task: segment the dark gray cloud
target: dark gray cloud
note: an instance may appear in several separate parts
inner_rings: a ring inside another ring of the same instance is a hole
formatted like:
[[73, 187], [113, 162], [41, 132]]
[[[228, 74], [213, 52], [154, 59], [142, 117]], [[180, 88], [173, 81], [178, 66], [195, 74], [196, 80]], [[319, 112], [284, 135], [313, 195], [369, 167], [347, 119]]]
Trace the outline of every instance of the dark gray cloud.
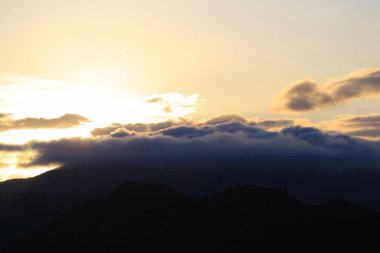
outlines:
[[[213, 125], [208, 124], [183, 126], [183, 125], [174, 126], [148, 134], [135, 134], [127, 129], [119, 128], [109, 133], [108, 137], [97, 139], [72, 139], [56, 141], [45, 143], [35, 143], [31, 146], [41, 151], [41, 155], [33, 162], [37, 164], [52, 163], [60, 163], [67, 164], [86, 161], [86, 157], [91, 157], [91, 159], [108, 161], [108, 157], [112, 157], [112, 161], [139, 163], [143, 164], [154, 163], [157, 158], [166, 164], [179, 159], [186, 164], [190, 164], [200, 158], [213, 162], [222, 161], [230, 157], [248, 159], [248, 164], [254, 165], [259, 160], [269, 157], [277, 158], [281, 157], [281, 163], [277, 163], [276, 159], [266, 161], [265, 164], [271, 164], [275, 167], [281, 167], [288, 162], [298, 159], [303, 160], [307, 157], [319, 158], [319, 163], [333, 163], [339, 167], [343, 164], [350, 167], [359, 165], [368, 167], [378, 166], [380, 159], [375, 154], [379, 153], [379, 143], [359, 140], [346, 135], [331, 135], [314, 128], [297, 126], [285, 128], [281, 131], [270, 131], [255, 127], [246, 123], [232, 121]], [[357, 160], [360, 156], [366, 157], [370, 155], [371, 159]], [[311, 168], [316, 165], [303, 161]], [[111, 138], [113, 137], [127, 137], [125, 138]], [[240, 163], [239, 159], [233, 162]], [[292, 163], [287, 165], [296, 166]]]
[[260, 120], [260, 119], [252, 121], [248, 121], [248, 120], [239, 115], [236, 115], [232, 114], [230, 115], [222, 115], [222, 116], [211, 119], [205, 122], [206, 125], [214, 125], [234, 121], [242, 123], [248, 123], [249, 126], [266, 129], [279, 129], [296, 125], [301, 124], [301, 123], [299, 119], [280, 119]]
[[66, 114], [58, 118], [47, 119], [45, 118], [33, 118], [13, 119], [10, 114], [0, 114], [0, 132], [12, 130], [23, 129], [28, 129], [51, 128], [59, 128], [57, 129], [69, 128], [79, 126], [81, 123], [88, 122], [90, 120], [80, 115], [74, 114]]
[[351, 99], [373, 95], [380, 93], [380, 70], [375, 70], [348, 77], [337, 81], [331, 82], [325, 85], [321, 85], [313, 81], [309, 80], [302, 81], [294, 84], [288, 89], [285, 92], [282, 96], [279, 102], [279, 109], [283, 111], [298, 112], [310, 111], [343, 103]]
[[212, 125], [224, 123], [232, 121], [236, 121], [238, 122], [245, 123], [246, 121], [246, 119], [241, 116], [232, 114], [233, 115], [224, 115], [210, 119], [211, 120], [206, 121], [206, 124]]
[[25, 145], [16, 145], [0, 143], [0, 150], [1, 152], [8, 151], [12, 152], [15, 151], [22, 151], [26, 149]]
[[295, 120], [289, 119], [274, 119], [272, 120], [262, 120], [249, 122], [249, 125], [265, 129], [282, 128], [284, 128], [296, 125], [300, 123]]
[[206, 136], [212, 134], [233, 134], [238, 133], [243, 134], [249, 137], [260, 138], [267, 138], [272, 137], [277, 135], [278, 133], [266, 131], [260, 128], [254, 127], [240, 122], [234, 121], [230, 121], [232, 122], [227, 122], [214, 125], [185, 126], [181, 126], [169, 128], [159, 132], [159, 134], [175, 137], [181, 137], [194, 138]]

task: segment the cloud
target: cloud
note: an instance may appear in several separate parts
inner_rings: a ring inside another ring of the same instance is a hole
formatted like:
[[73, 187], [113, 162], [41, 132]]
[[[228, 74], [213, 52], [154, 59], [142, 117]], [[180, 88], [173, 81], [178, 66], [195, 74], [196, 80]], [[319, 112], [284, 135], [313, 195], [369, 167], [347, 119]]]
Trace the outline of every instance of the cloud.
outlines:
[[259, 128], [266, 129], [271, 129], [280, 130], [287, 127], [298, 125], [308, 125], [311, 123], [306, 119], [297, 118], [289, 119], [285, 118], [273, 119], [264, 119], [266, 120], [260, 119], [248, 120], [239, 115], [235, 115], [231, 114], [232, 115], [224, 115], [217, 117], [211, 119], [205, 122], [205, 124], [210, 125], [214, 125], [234, 121], [242, 123], [247, 123], [247, 125]]
[[190, 122], [185, 120], [179, 120], [175, 121], [169, 120], [170, 121], [165, 121], [157, 123], [145, 123], [125, 124], [115, 123], [103, 128], [96, 128], [90, 133], [94, 136], [107, 136], [116, 131], [119, 129], [123, 129], [127, 130], [131, 132], [140, 133], [150, 133], [169, 128], [173, 126], [180, 125], [186, 125], [190, 124]]
[[[211, 119], [202, 123], [186, 122], [185, 126], [182, 130], [193, 127], [204, 130], [208, 128], [210, 129], [207, 131], [215, 131], [209, 128], [216, 125], [235, 122], [235, 125], [239, 123], [248, 127], [250, 127], [274, 131], [280, 131], [283, 129], [298, 126], [320, 128], [330, 133], [351, 135], [350, 136], [363, 138], [371, 140], [380, 140], [380, 113], [371, 113], [373, 114], [361, 115], [349, 115], [339, 116], [334, 119], [317, 122], [314, 122], [304, 118], [286, 118], [264, 119], [254, 118], [256, 119], [246, 119], [238, 115], [225, 115]], [[181, 126], [181, 123], [177, 123], [170, 126], [170, 127]]]
[[[139, 125], [141, 132], [134, 131], [121, 127], [103, 132], [102, 137], [64, 139], [47, 142], [29, 142], [29, 147], [39, 154], [26, 166], [38, 167], [53, 164], [62, 164], [60, 178], [67, 178], [68, 189], [72, 189], [73, 177], [78, 184], [79, 189], [83, 189], [79, 184], [92, 185], [97, 189], [104, 186], [111, 187], [117, 183], [127, 180], [164, 183], [193, 194], [203, 194], [234, 185], [249, 184], [283, 187], [305, 201], [322, 201], [334, 197], [340, 197], [351, 201], [368, 204], [380, 208], [379, 199], [371, 199], [367, 196], [379, 196], [380, 192], [378, 185], [380, 181], [380, 143], [356, 138], [342, 134], [330, 134], [314, 127], [290, 126], [277, 131], [271, 131], [257, 127], [248, 120], [235, 121], [234, 117], [225, 117], [233, 120], [221, 120], [212, 124], [187, 122], [187, 124], [173, 123], [152, 132], [149, 124]], [[125, 126], [121, 124], [114, 124], [118, 126]]]
[[199, 123], [183, 119], [174, 121], [174, 120], [165, 121], [157, 123], [147, 123], [123, 124], [115, 123], [103, 128], [96, 128], [90, 133], [94, 136], [108, 136], [119, 129], [123, 129], [140, 134], [162, 134], [167, 135], [176, 133], [178, 134], [187, 132], [187, 135], [190, 136], [196, 133], [201, 134], [201, 132], [207, 133], [211, 133], [219, 131], [223, 128], [225, 130], [234, 131], [241, 130], [241, 128], [245, 128], [248, 130], [257, 132], [261, 129], [272, 130], [270, 129], [280, 130], [286, 127], [301, 125], [310, 125], [309, 121], [305, 119], [301, 119], [297, 118], [293, 119], [278, 119], [262, 120], [260, 119], [248, 120], [239, 115], [235, 115], [224, 115]]
[[266, 119], [268, 120], [257, 119], [249, 122], [248, 125], [269, 130], [281, 130], [281, 129], [293, 126], [309, 126], [313, 124], [309, 121], [310, 120], [300, 118], [288, 119], [284, 118], [281, 118], [277, 119]]
[[124, 129], [136, 132], [146, 132], [148, 128], [147, 124], [140, 123], [136, 124], [124, 124], [114, 123], [106, 127], [100, 128], [96, 128], [90, 132], [94, 136], [106, 136], [111, 134], [119, 129]]
[[240, 122], [234, 121], [227, 122], [214, 125], [208, 125], [190, 126], [192, 127], [186, 126], [182, 126], [174, 127], [160, 131], [159, 133], [164, 135], [176, 137], [181, 137], [194, 138], [201, 137], [213, 134], [213, 135], [220, 134], [231, 134], [240, 133], [246, 135], [250, 137], [259, 138], [270, 138], [278, 134], [274, 132], [269, 132], [257, 127], [253, 127], [249, 125]]
[[25, 145], [16, 145], [0, 143], [0, 151], [2, 152], [11, 151], [9, 152], [18, 151], [22, 151], [26, 149]]
[[110, 134], [111, 137], [118, 138], [122, 138], [134, 135], [134, 132], [131, 131], [127, 129], [123, 128], [118, 128], [118, 129], [111, 133]]
[[371, 139], [380, 139], [380, 115], [378, 112], [377, 114], [359, 115], [348, 115], [339, 117], [336, 119], [325, 121], [320, 124], [324, 129], [331, 131], [335, 131], [335, 132], [339, 131], [346, 134], [357, 137]]
[[[315, 164], [309, 163], [307, 157], [312, 157], [319, 160], [317, 164], [331, 163], [339, 167], [345, 166], [354, 167], [359, 164], [366, 167], [372, 167], [379, 164], [380, 159], [372, 154], [380, 152], [379, 143], [356, 139], [347, 135], [338, 134], [332, 135], [312, 127], [293, 126], [285, 128], [280, 131], [270, 131], [253, 126], [249, 123], [234, 121], [229, 121], [213, 125], [206, 124], [175, 125], [153, 132], [142, 132], [137, 134], [123, 127], [104, 132], [103, 138], [67, 139], [49, 142], [32, 142], [32, 147], [40, 151], [40, 156], [34, 161], [34, 165], [53, 163], [69, 164], [79, 162], [101, 164], [101, 161], [140, 164], [155, 163], [155, 158], [165, 163], [169, 163], [180, 160], [187, 166], [200, 158], [212, 162], [217, 162], [230, 159], [239, 164], [243, 161], [248, 165], [253, 166], [257, 165], [264, 166], [271, 164], [273, 168], [286, 166], [315, 167]], [[366, 157], [370, 155], [372, 159], [357, 160], [360, 156]], [[302, 162], [294, 165], [294, 159]], [[265, 164], [256, 163], [265, 160]], [[266, 160], [269, 156], [275, 158]], [[376, 163], [372, 163], [373, 159], [377, 161]], [[113, 157], [111, 161], [107, 158]], [[160, 162], [155, 164], [161, 166]]]
[[246, 121], [246, 119], [239, 115], [221, 115], [223, 116], [216, 117], [211, 119], [207, 121], [206, 120], [206, 124], [212, 125], [221, 124], [219, 123], [224, 123], [232, 121], [236, 121], [238, 122], [245, 123]]
[[344, 103], [352, 99], [362, 97], [367, 97], [372, 95], [376, 95], [380, 93], [380, 70], [370, 70], [372, 71], [361, 72], [342, 79], [330, 82], [324, 85], [321, 85], [311, 80], [306, 80], [294, 83], [283, 93], [278, 102], [278, 110], [285, 112], [302, 112], [315, 110], [323, 108], [331, 107], [335, 105]]
[[178, 92], [170, 92], [161, 94], [153, 95], [147, 98], [146, 102], [152, 104], [156, 104], [160, 106], [162, 112], [166, 114], [184, 116], [195, 111], [198, 101], [198, 94], [194, 94], [187, 96]]
[[58, 118], [47, 119], [45, 118], [33, 118], [13, 119], [11, 114], [0, 114], [0, 132], [12, 130], [23, 129], [29, 129], [52, 128], [59, 128], [57, 129], [69, 128], [78, 126], [83, 123], [88, 122], [90, 120], [80, 115], [74, 114], [66, 114]]

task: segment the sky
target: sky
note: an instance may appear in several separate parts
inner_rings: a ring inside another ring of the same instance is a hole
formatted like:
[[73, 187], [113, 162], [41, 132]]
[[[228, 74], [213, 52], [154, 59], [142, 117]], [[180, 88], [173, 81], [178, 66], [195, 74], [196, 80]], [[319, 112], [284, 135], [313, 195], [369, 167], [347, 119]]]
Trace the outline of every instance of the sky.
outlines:
[[[279, 131], [283, 128], [298, 125], [318, 128], [330, 134], [345, 134], [370, 141], [380, 139], [380, 64], [378, 59], [380, 34], [380, 2], [373, 0], [332, 0], [328, 1], [296, 0], [269, 0], [265, 1], [245, 0], [142, 0], [136, 1], [106, 0], [0, 0], [0, 181], [12, 178], [33, 176], [59, 166], [63, 161], [55, 161], [49, 164], [35, 163], [41, 153], [34, 142], [47, 142], [76, 137], [91, 139], [100, 138], [93, 130], [111, 127], [114, 135], [133, 136], [137, 133], [151, 134], [165, 128], [150, 129], [152, 124], [165, 122], [168, 128], [181, 125], [198, 127], [208, 120], [223, 115], [230, 115], [222, 123], [230, 120], [243, 121], [269, 131]], [[138, 131], [129, 124], [143, 123], [150, 131]]]

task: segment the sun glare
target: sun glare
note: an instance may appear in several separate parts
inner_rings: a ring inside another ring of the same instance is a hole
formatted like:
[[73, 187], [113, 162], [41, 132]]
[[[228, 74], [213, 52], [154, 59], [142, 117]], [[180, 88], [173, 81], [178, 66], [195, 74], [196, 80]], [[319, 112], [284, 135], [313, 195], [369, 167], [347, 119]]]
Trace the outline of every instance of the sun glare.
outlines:
[[[78, 114], [90, 120], [75, 127], [67, 128], [28, 128], [10, 129], [0, 132], [0, 143], [17, 144], [23, 144], [32, 140], [41, 141], [49, 141], [63, 138], [80, 137], [91, 137], [91, 131], [97, 127], [103, 127], [113, 123], [143, 123], [164, 121], [170, 119], [185, 118], [196, 110], [198, 99], [198, 94], [185, 95], [178, 91], [152, 95], [129, 89], [125, 73], [109, 69], [96, 68], [77, 71], [67, 80], [55, 80], [41, 79], [24, 76], [0, 76], [0, 82], [2, 86], [2, 92], [0, 98], [3, 113], [12, 112], [11, 119], [39, 118], [50, 119], [59, 118], [68, 113]], [[26, 169], [19, 165], [21, 161], [19, 156], [9, 154], [0, 161], [0, 181], [15, 178], [22, 178], [35, 176], [56, 167], [32, 168]]]
[[129, 82], [128, 75], [127, 71], [123, 71], [116, 69], [97, 67], [95, 68], [89, 68], [77, 70], [72, 72], [71, 76], [69, 77], [67, 81], [76, 83], [92, 85], [115, 86], [123, 86], [121, 85]]
[[15, 118], [32, 117], [39, 117], [50, 118], [59, 117], [67, 113], [74, 113], [79, 114], [90, 119], [93, 125], [104, 125], [116, 122], [126, 123], [137, 122], [149, 122], [179, 117], [184, 117], [189, 114], [194, 112], [198, 97], [196, 94], [186, 96], [179, 92], [171, 92], [157, 95], [161, 100], [157, 103], [148, 103], [146, 98], [153, 97], [148, 94], [143, 94], [138, 91], [129, 89], [127, 83], [121, 83], [125, 79], [116, 72], [108, 70], [92, 69], [77, 73], [67, 81], [62, 81], [20, 77], [1, 81], [4, 83], [2, 96], [6, 102], [3, 106], [5, 112], [12, 112]]
[[14, 166], [10, 166], [10, 167], [0, 169], [0, 182], [12, 179], [28, 178], [37, 176], [41, 174], [56, 168], [56, 167], [35, 168], [27, 168], [29, 169], [22, 168], [18, 168]]

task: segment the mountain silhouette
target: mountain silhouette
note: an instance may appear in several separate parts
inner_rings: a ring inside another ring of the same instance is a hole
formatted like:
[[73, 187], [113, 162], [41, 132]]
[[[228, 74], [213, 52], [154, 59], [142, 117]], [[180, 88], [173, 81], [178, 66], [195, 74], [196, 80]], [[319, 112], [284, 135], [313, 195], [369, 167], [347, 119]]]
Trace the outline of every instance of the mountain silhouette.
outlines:
[[228, 164], [221, 167], [201, 166], [197, 169], [188, 169], [184, 167], [166, 167], [162, 165], [154, 167], [106, 167], [102, 165], [98, 168], [93, 166], [69, 167], [63, 167], [43, 174], [34, 178], [11, 180], [0, 183], [0, 246], [18, 238], [26, 233], [34, 230], [42, 224], [59, 215], [76, 204], [104, 198], [117, 189], [123, 182], [132, 181], [146, 183], [158, 183], [172, 187], [182, 193], [192, 196], [208, 196], [235, 186], [244, 185], [255, 185], [265, 187], [276, 187], [284, 189], [306, 204], [319, 204], [334, 198], [338, 198], [349, 202], [363, 204], [380, 211], [380, 174], [377, 170], [369, 171], [354, 170], [343, 172], [331, 170], [320, 171], [306, 170], [300, 171], [289, 168], [275, 172], [267, 168], [265, 169], [254, 168], [250, 171]]
[[265, 188], [250, 186], [235, 187], [206, 197], [192, 197], [179, 192], [170, 187], [157, 184], [146, 184], [127, 182], [107, 197], [99, 200], [79, 204], [41, 226], [36, 230], [6, 246], [2, 252], [140, 252], [285, 252], [379, 252], [380, 246], [378, 242], [380, 222], [380, 214], [366, 207], [335, 199], [320, 205], [308, 205], [291, 196], [284, 190], [277, 188]]

